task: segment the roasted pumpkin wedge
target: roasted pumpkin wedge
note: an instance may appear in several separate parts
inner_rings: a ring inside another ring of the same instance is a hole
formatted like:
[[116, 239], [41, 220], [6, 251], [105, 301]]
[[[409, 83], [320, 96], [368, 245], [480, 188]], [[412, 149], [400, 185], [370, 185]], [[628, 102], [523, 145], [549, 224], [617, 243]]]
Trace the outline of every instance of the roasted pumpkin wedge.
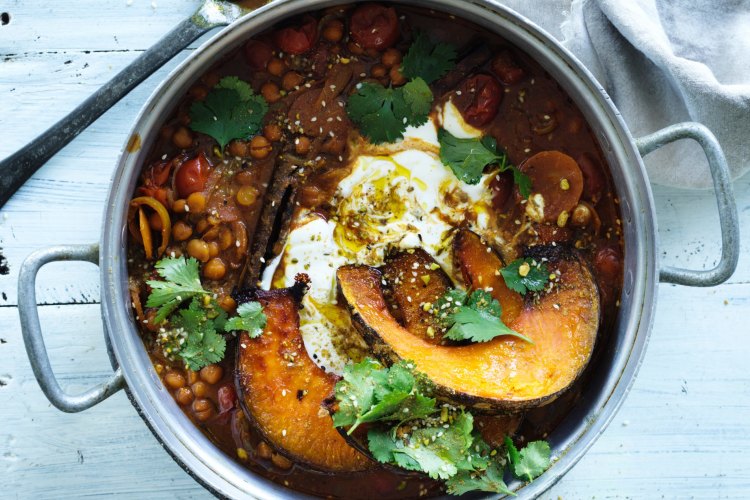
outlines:
[[385, 293], [387, 301], [393, 313], [410, 333], [423, 338], [429, 342], [439, 344], [442, 339], [442, 329], [438, 327], [436, 316], [430, 312], [429, 306], [445, 294], [452, 286], [452, 282], [448, 276], [429, 254], [421, 248], [417, 248], [399, 252], [389, 257], [381, 270], [386, 281]]
[[337, 377], [322, 370], [308, 356], [299, 329], [300, 290], [290, 288], [270, 291], [256, 291], [254, 299], [262, 304], [267, 321], [263, 334], [253, 340], [245, 332], [240, 335], [237, 359], [237, 384], [243, 409], [249, 418], [277, 451], [294, 461], [323, 472], [348, 472], [364, 470], [373, 466], [372, 462], [349, 445], [333, 426], [330, 415], [321, 405], [332, 393]]
[[551, 291], [543, 294], [536, 301], [528, 301], [517, 318], [508, 324], [512, 328], [534, 340], [532, 344], [511, 336], [502, 336], [487, 342], [461, 346], [437, 346], [411, 334], [395, 320], [388, 310], [383, 296], [381, 272], [371, 267], [351, 265], [339, 267], [337, 274], [340, 290], [351, 312], [353, 322], [381, 362], [391, 363], [399, 359], [412, 360], [418, 369], [436, 383], [438, 391], [449, 400], [481, 410], [510, 411], [536, 407], [551, 402], [579, 376], [591, 357], [599, 324], [600, 305], [598, 291], [590, 271], [575, 252], [566, 258], [550, 257], [548, 269], [561, 272]]
[[455, 269], [459, 269], [465, 285], [470, 289], [485, 289], [501, 304], [502, 310], [501, 317], [504, 323], [509, 324], [521, 314], [523, 307], [523, 298], [517, 293], [509, 289], [499, 271], [504, 266], [502, 261], [496, 252], [484, 243], [478, 235], [466, 229], [462, 229], [456, 235], [453, 242], [454, 262]]

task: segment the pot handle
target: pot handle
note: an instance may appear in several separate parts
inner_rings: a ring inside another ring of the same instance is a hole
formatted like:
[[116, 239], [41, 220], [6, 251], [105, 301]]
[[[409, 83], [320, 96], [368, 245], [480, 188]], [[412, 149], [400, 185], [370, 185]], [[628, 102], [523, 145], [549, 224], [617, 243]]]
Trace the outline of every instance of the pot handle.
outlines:
[[99, 265], [99, 244], [89, 245], [61, 245], [35, 251], [25, 259], [19, 270], [18, 293], [18, 305], [22, 332], [25, 346], [33, 372], [42, 390], [50, 402], [63, 412], [73, 413], [88, 409], [104, 400], [124, 387], [124, 378], [120, 368], [106, 381], [79, 395], [70, 395], [61, 388], [52, 370], [42, 335], [37, 308], [35, 288], [37, 274], [40, 268], [49, 262], [60, 261], [86, 261]]
[[727, 162], [720, 145], [710, 130], [701, 124], [693, 122], [685, 122], [672, 125], [649, 135], [636, 139], [635, 143], [642, 157], [669, 143], [686, 138], [692, 139], [699, 143], [705, 153], [711, 172], [718, 210], [722, 241], [722, 249], [720, 261], [712, 270], [693, 270], [669, 266], [661, 268], [659, 276], [660, 282], [672, 283], [690, 286], [714, 286], [724, 282], [735, 272], [739, 257], [739, 233], [738, 216]]

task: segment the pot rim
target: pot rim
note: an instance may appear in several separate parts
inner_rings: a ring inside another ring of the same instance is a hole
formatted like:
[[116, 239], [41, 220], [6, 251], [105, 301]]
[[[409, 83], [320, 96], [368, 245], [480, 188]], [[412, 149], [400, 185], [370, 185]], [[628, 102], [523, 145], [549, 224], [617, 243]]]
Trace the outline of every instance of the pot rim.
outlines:
[[[604, 381], [584, 387], [584, 398], [550, 436], [555, 462], [544, 474], [525, 487], [518, 481], [509, 484], [522, 497], [535, 497], [553, 485], [581, 458], [611, 421], [630, 389], [642, 360], [653, 320], [657, 285], [656, 219], [652, 194], [643, 163], [632, 136], [610, 98], [586, 68], [555, 39], [529, 20], [493, 0], [454, 2], [450, 0], [419, 0], [395, 2], [387, 0], [383, 2], [430, 8], [469, 20], [503, 37], [535, 59], [564, 89], [582, 111], [607, 158], [619, 200], [625, 245], [625, 271], [621, 304], [610, 347], [604, 355], [613, 358]], [[132, 154], [124, 147], [115, 170], [104, 215], [100, 253], [102, 315], [111, 349], [127, 381], [129, 399], [162, 445], [187, 472], [215, 494], [230, 497], [251, 495], [260, 498], [299, 498], [303, 495], [264, 478], [230, 459], [204, 436], [181, 411], [159, 379], [144, 348], [130, 312], [126, 255], [127, 228], [125, 222], [127, 208], [144, 156], [148, 153], [162, 117], [186, 91], [190, 84], [218, 59], [238, 46], [252, 35], [298, 13], [351, 2], [339, 0], [281, 0], [265, 6], [225, 28], [206, 42], [170, 73], [154, 91], [141, 109], [129, 136], [140, 134], [143, 147]]]

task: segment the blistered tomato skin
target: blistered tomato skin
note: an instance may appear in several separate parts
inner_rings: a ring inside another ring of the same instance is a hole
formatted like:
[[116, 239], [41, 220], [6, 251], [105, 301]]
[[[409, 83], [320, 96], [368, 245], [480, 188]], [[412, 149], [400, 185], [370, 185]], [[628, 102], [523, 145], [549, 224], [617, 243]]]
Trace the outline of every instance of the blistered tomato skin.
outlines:
[[393, 45], [399, 38], [399, 27], [398, 18], [394, 9], [377, 4], [366, 4], [357, 8], [351, 16], [350, 25], [351, 37], [357, 44], [366, 49], [370, 49], [383, 50]]
[[205, 187], [206, 183], [211, 171], [211, 165], [202, 151], [198, 156], [186, 161], [179, 166], [174, 177], [175, 188], [180, 198], [185, 198], [195, 192], [202, 191]]
[[273, 49], [270, 44], [259, 40], [250, 40], [245, 46], [244, 52], [246, 60], [251, 69], [260, 71], [265, 70], [269, 62], [273, 56]]
[[308, 15], [298, 27], [288, 27], [280, 30], [274, 35], [274, 40], [279, 50], [285, 53], [297, 55], [303, 54], [310, 50], [316, 41], [317, 35], [317, 21]]
[[509, 50], [503, 50], [494, 59], [491, 66], [493, 72], [504, 85], [512, 85], [520, 82], [525, 76], [525, 71], [519, 66], [514, 57]]
[[476, 127], [481, 127], [489, 123], [497, 114], [503, 94], [502, 89], [496, 79], [489, 75], [479, 74], [465, 80], [461, 86], [461, 92], [467, 95], [472, 96], [468, 106], [462, 112], [463, 118], [469, 124]]

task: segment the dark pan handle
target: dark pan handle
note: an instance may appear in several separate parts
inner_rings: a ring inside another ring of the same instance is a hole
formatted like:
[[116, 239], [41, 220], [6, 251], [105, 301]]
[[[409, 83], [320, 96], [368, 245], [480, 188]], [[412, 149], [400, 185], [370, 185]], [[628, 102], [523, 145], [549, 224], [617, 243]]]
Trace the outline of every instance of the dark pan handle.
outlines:
[[196, 15], [183, 21], [153, 46], [137, 58], [67, 115], [20, 150], [0, 162], [0, 209], [15, 192], [46, 162], [131, 90], [201, 35], [218, 24], [195, 23]]
[[685, 122], [670, 126], [635, 141], [641, 155], [643, 156], [667, 144], [681, 139], [690, 138], [699, 143], [705, 153], [711, 173], [716, 197], [721, 232], [722, 250], [720, 261], [712, 270], [694, 270], [668, 266], [662, 267], [659, 274], [660, 281], [691, 286], [713, 286], [723, 283], [734, 273], [738, 263], [740, 248], [738, 214], [727, 162], [720, 145], [711, 131], [701, 124], [693, 122]]

